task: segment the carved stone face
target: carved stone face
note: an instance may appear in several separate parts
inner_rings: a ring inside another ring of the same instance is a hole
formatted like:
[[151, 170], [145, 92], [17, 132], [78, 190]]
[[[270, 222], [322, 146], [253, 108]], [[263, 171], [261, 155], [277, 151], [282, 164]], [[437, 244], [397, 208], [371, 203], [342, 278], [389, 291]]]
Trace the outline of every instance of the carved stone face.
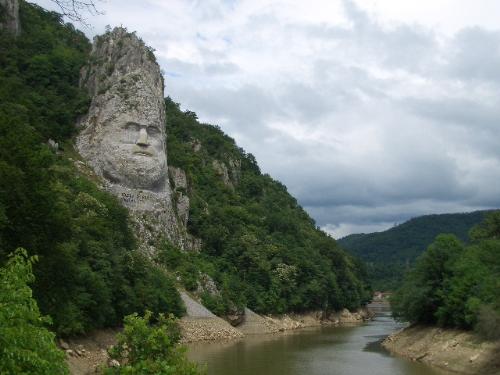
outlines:
[[102, 103], [97, 120], [99, 125], [95, 127], [93, 137], [97, 140], [96, 145], [95, 155], [101, 159], [102, 172], [103, 176], [112, 182], [132, 188], [136, 188], [152, 190], [161, 190], [165, 182], [166, 174], [166, 162], [163, 102], [158, 100], [158, 96], [146, 82], [139, 80], [130, 84], [131, 79], [125, 77], [111, 89], [112, 95], [110, 99]]
[[79, 123], [82, 129], [76, 140], [77, 149], [93, 168], [96, 173], [111, 182], [113, 188], [119, 187], [163, 192], [168, 191], [167, 162], [165, 140], [165, 112], [163, 94], [163, 83], [159, 66], [150, 51], [136, 35], [116, 27], [113, 31], [95, 38], [88, 65], [82, 69], [80, 84], [88, 90], [92, 99], [88, 114]]

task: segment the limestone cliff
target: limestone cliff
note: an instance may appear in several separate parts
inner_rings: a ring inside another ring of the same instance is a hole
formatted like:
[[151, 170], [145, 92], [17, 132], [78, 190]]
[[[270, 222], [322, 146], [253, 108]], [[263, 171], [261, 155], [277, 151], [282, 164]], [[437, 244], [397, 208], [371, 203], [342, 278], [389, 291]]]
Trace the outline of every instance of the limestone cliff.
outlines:
[[130, 211], [140, 248], [149, 254], [153, 254], [159, 240], [166, 238], [183, 249], [197, 249], [200, 242], [188, 235], [186, 228], [189, 201], [177, 200], [174, 207], [172, 190], [169, 183], [166, 149], [165, 114], [163, 95], [163, 81], [160, 70], [153, 53], [135, 33], [129, 33], [124, 27], [115, 29], [95, 38], [88, 65], [81, 70], [81, 86], [87, 89], [91, 97], [91, 105], [88, 113], [79, 123], [81, 130], [76, 142], [77, 149], [96, 173], [103, 179], [105, 188], [117, 196]]
[[10, 32], [16, 36], [20, 34], [21, 30], [19, 15], [19, 5], [18, 0], [0, 0], [0, 30], [6, 30]]

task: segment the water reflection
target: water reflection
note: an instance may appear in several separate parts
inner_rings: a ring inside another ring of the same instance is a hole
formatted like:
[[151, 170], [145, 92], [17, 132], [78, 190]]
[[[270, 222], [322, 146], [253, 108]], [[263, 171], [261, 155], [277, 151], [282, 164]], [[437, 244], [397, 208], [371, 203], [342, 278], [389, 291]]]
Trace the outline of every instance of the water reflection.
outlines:
[[423, 364], [409, 361], [389, 355], [380, 345], [381, 338], [403, 327], [391, 318], [389, 314], [379, 314], [374, 320], [360, 326], [342, 327], [327, 327], [304, 329], [278, 335], [250, 336], [236, 342], [220, 343], [200, 343], [190, 345], [188, 355], [190, 359], [207, 366], [209, 375], [360, 375], [364, 374], [375, 375], [444, 375], [449, 373], [433, 369]]

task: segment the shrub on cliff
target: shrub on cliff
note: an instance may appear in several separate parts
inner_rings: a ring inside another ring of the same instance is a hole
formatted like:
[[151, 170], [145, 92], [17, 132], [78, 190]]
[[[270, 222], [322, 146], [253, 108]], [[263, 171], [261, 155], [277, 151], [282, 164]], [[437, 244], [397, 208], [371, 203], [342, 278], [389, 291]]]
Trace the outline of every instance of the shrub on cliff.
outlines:
[[36, 301], [32, 297], [32, 292], [28, 284], [34, 281], [32, 265], [36, 258], [28, 258], [26, 250], [20, 248], [10, 256], [5, 267], [0, 269], [0, 374], [21, 374], [46, 375], [69, 374], [65, 359], [65, 354], [56, 347], [54, 334], [47, 329], [51, 319], [40, 314]]

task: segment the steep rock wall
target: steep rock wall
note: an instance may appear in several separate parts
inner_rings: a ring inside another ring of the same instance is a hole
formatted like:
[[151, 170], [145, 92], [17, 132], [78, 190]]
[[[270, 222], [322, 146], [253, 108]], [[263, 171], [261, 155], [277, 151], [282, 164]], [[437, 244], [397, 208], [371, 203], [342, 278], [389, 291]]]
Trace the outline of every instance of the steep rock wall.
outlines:
[[18, 0], [0, 0], [0, 30], [6, 30], [16, 36], [20, 35], [21, 29], [19, 14], [19, 4]]
[[169, 183], [166, 152], [165, 111], [163, 97], [163, 78], [153, 53], [135, 33], [129, 33], [124, 27], [115, 29], [95, 38], [88, 65], [81, 70], [81, 85], [88, 90], [91, 100], [89, 112], [79, 123], [81, 129], [76, 142], [77, 149], [91, 167], [104, 181], [105, 189], [115, 194], [130, 211], [134, 228], [139, 240], [140, 249], [151, 255], [154, 253], [159, 241], [165, 238], [181, 248], [188, 250], [200, 248], [199, 241], [190, 236], [186, 231], [187, 215], [189, 202], [183, 202], [183, 217], [179, 220], [172, 198], [172, 190]]

